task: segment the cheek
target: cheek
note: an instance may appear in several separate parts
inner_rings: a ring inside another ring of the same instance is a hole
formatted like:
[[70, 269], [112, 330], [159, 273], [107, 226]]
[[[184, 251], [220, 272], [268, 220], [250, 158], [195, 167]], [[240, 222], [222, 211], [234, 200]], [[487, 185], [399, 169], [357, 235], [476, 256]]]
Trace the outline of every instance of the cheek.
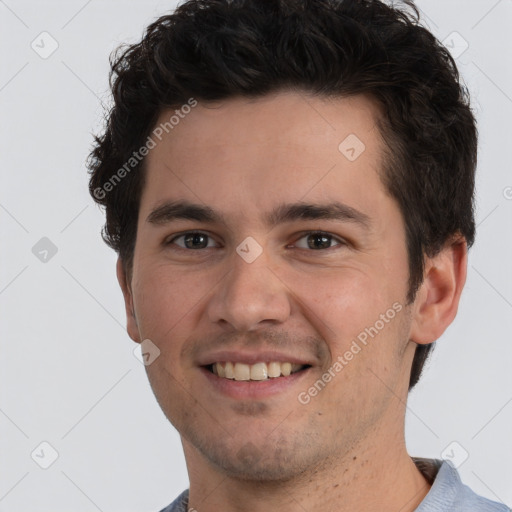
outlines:
[[179, 269], [170, 269], [162, 265], [140, 265], [138, 274], [134, 272], [132, 287], [135, 311], [142, 339], [150, 339], [160, 350], [159, 356], [149, 365], [145, 367], [150, 384], [159, 403], [173, 424], [176, 418], [177, 411], [168, 404], [179, 403], [183, 395], [183, 389], [187, 387], [185, 374], [187, 370], [182, 364], [181, 353], [188, 336], [195, 332], [201, 300], [207, 290], [212, 287], [200, 287], [194, 279], [185, 279]]
[[164, 265], [145, 266], [140, 264], [138, 272], [134, 272], [133, 283], [132, 287], [135, 312], [137, 316], [139, 328], [143, 337], [151, 339], [157, 344], [161, 344], [169, 337], [186, 329], [194, 317], [194, 311], [199, 307], [201, 300], [204, 296], [206, 291], [212, 288], [204, 279], [201, 285], [193, 278], [187, 279], [179, 269], [170, 269]]
[[402, 296], [399, 290], [390, 287], [385, 283], [379, 281], [379, 276], [372, 275], [368, 272], [363, 272], [356, 270], [334, 271], [331, 276], [326, 276], [324, 280], [319, 280], [317, 275], [312, 281], [303, 276], [295, 282], [302, 283], [300, 289], [295, 288], [297, 296], [307, 307], [311, 312], [311, 318], [317, 318], [316, 322], [325, 334], [325, 339], [338, 340], [343, 343], [357, 335], [380, 320], [380, 315], [391, 309], [389, 316], [394, 316], [393, 304], [400, 301]]
[[[407, 341], [404, 295], [404, 288], [401, 281], [389, 282], [389, 277], [368, 269], [364, 272], [360, 269], [345, 269], [321, 280], [316, 275], [314, 282], [303, 277], [295, 282], [301, 282], [300, 288], [295, 288], [298, 297], [305, 306], [304, 313], [325, 341], [330, 354], [330, 359], [322, 370], [333, 374], [334, 388], [343, 390], [346, 400], [361, 400], [368, 390], [377, 387], [383, 392], [386, 388], [381, 382], [393, 382], [400, 371], [400, 354]], [[335, 393], [331, 398], [337, 400]]]

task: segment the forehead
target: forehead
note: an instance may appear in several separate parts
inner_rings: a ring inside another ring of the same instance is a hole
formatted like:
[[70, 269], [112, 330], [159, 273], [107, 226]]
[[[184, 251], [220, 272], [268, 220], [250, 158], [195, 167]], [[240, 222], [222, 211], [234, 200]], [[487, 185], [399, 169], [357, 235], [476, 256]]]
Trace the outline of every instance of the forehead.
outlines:
[[278, 202], [303, 200], [318, 201], [342, 201], [355, 206], [371, 197], [376, 206], [385, 194], [379, 175], [382, 165], [383, 144], [377, 125], [379, 112], [374, 102], [364, 96], [330, 99], [297, 92], [282, 92], [255, 99], [237, 98], [209, 104], [199, 102], [192, 108], [167, 110], [162, 113], [155, 127], [160, 139], [152, 135], [156, 144], [146, 158], [146, 183], [141, 202], [141, 213], [163, 201], [184, 199], [209, 205], [225, 212], [238, 212], [239, 216], [249, 212], [268, 211]]

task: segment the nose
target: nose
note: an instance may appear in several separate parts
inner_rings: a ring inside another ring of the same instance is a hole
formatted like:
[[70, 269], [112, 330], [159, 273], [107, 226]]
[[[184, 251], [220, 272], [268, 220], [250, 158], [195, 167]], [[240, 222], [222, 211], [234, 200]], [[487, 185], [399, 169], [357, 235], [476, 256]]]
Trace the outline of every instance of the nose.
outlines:
[[256, 260], [250, 263], [246, 261], [235, 252], [229, 262], [231, 266], [230, 270], [215, 289], [208, 305], [209, 321], [225, 325], [230, 324], [232, 328], [238, 331], [247, 331], [256, 330], [263, 325], [284, 323], [290, 315], [291, 309], [289, 288], [278, 276], [275, 268], [270, 268], [269, 261], [264, 252]]

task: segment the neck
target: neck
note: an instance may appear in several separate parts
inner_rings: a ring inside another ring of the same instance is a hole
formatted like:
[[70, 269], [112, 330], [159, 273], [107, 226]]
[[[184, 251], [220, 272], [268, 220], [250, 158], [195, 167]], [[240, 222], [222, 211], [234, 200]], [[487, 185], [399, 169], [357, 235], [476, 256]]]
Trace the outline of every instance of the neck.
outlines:
[[[290, 480], [265, 482], [241, 480], [224, 474], [209, 464], [199, 452], [184, 439], [183, 443], [190, 479], [189, 508], [202, 512], [212, 512], [220, 510], [231, 512], [250, 510], [256, 512], [265, 512], [279, 508], [280, 512], [295, 511], [299, 509], [344, 512], [360, 510], [367, 512], [407, 512], [414, 511], [429, 491], [430, 485], [407, 454], [402, 423], [394, 432], [388, 429], [376, 428], [345, 453], [334, 453], [319, 466], [311, 468]], [[397, 410], [392, 406], [391, 416], [396, 418]], [[395, 407], [403, 407], [402, 403]]]

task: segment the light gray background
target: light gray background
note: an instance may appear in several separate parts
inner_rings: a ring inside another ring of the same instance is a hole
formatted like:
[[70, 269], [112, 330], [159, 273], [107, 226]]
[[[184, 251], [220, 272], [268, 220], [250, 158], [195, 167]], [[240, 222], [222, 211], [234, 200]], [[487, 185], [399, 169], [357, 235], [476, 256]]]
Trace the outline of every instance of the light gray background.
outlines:
[[[115, 278], [115, 254], [102, 243], [99, 234], [104, 218], [88, 195], [85, 162], [91, 143], [91, 133], [100, 130], [103, 102], [108, 103], [108, 53], [121, 42], [138, 42], [146, 24], [175, 7], [175, 1], [120, 1], [80, 0], [47, 2], [0, 0], [1, 65], [0, 70], [0, 225], [1, 229], [0, 302], [1, 381], [0, 392], [0, 511], [158, 511], [189, 484], [179, 438], [158, 407], [147, 382], [144, 368], [133, 355], [134, 344], [125, 333], [122, 297]], [[454, 52], [466, 41], [470, 47], [456, 59], [471, 91], [479, 122], [480, 148], [478, 179], [478, 239], [470, 255], [468, 280], [457, 319], [440, 340], [425, 377], [410, 397], [406, 426], [409, 453], [420, 456], [440, 457], [443, 452], [461, 460], [466, 449], [470, 457], [458, 468], [464, 481], [480, 494], [511, 504], [512, 416], [512, 270], [512, 175], [510, 166], [512, 99], [511, 53], [512, 0], [434, 1], [420, 1], [427, 25], [442, 40], [455, 41]], [[42, 237], [48, 237], [59, 251], [43, 263], [31, 250]], [[60, 45], [51, 56], [44, 60], [31, 47], [32, 41], [48, 51], [51, 41], [38, 35], [46, 30]], [[50, 461], [51, 450], [38, 445], [46, 440], [60, 455], [47, 470], [36, 464]]]

